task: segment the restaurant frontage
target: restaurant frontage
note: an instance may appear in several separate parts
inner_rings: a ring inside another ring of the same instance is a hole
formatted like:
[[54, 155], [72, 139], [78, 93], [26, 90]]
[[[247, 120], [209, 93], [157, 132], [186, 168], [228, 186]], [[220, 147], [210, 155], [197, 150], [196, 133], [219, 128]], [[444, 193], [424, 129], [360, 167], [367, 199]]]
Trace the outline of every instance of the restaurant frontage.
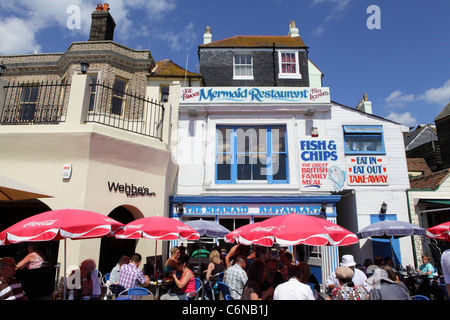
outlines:
[[[301, 214], [314, 216], [336, 222], [336, 204], [340, 199], [340, 195], [325, 195], [323, 196], [282, 196], [278, 197], [270, 196], [174, 196], [170, 197], [171, 216], [184, 222], [200, 219], [213, 221], [229, 229], [234, 230], [247, 224], [259, 222], [271, 217], [289, 214]], [[291, 246], [285, 248], [291, 252], [296, 252], [296, 261], [306, 261], [310, 266], [312, 271], [318, 279], [322, 279], [322, 258], [326, 258], [333, 265], [338, 265], [337, 251], [331, 247], [317, 247], [300, 245], [295, 248]], [[218, 244], [221, 248], [229, 250], [235, 243], [227, 243], [222, 239], [203, 237], [202, 238], [202, 246], [209, 249]], [[180, 241], [173, 241], [172, 245], [189, 245]], [[257, 249], [264, 253], [269, 249], [261, 247]]]

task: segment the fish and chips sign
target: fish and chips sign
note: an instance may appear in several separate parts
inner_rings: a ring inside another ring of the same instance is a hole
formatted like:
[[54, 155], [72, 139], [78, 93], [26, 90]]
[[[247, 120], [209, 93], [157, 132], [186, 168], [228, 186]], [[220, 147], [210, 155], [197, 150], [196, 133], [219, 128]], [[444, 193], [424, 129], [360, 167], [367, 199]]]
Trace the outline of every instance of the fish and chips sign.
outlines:
[[183, 103], [210, 103], [214, 102], [233, 103], [321, 103], [330, 103], [330, 92], [328, 87], [313, 88], [307, 87], [182, 87], [180, 98]]

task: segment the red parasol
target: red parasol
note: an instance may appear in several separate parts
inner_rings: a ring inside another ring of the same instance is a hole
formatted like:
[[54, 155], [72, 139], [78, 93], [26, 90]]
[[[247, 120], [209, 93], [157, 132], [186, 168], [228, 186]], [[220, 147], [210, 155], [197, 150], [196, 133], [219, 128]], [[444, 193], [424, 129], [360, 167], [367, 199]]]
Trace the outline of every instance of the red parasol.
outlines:
[[443, 223], [427, 229], [426, 232], [426, 236], [437, 240], [450, 241], [450, 221]]
[[354, 244], [358, 242], [357, 236], [351, 232], [327, 220], [312, 216], [297, 214], [289, 214], [270, 218], [261, 222], [244, 226], [239, 228], [225, 236], [225, 242], [236, 242], [247, 245], [252, 244], [258, 244], [264, 246], [271, 246], [275, 243], [282, 245], [291, 245], [304, 244], [314, 246], [322, 246], [326, 245], [341, 246], [346, 246]]
[[22, 242], [34, 242], [68, 239], [78, 239], [99, 238], [105, 236], [109, 236], [121, 228], [123, 224], [102, 214], [90, 211], [71, 209], [63, 209], [44, 212], [25, 219], [11, 226], [0, 233], [0, 244], [10, 244]]
[[178, 220], [170, 218], [157, 216], [153, 216], [135, 220], [125, 225], [123, 229], [115, 234], [115, 237], [121, 239], [136, 239], [143, 238], [157, 240], [174, 240], [178, 239], [185, 240], [197, 240], [200, 236], [198, 232], [182, 222]]
[[[90, 211], [74, 209], [61, 209], [41, 213], [25, 219], [11, 226], [0, 233], [0, 245], [11, 244], [22, 242], [36, 242], [67, 239], [82, 239], [99, 238], [105, 236], [110, 236], [123, 227], [123, 224], [102, 214]], [[64, 241], [64, 300], [66, 297], [66, 241]]]

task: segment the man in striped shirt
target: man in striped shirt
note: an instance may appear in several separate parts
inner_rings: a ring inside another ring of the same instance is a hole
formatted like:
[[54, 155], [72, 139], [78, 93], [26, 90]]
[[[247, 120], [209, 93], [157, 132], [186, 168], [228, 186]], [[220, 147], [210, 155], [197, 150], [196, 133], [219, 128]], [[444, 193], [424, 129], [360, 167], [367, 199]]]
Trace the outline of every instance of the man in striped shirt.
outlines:
[[13, 276], [15, 273], [16, 264], [13, 258], [9, 257], [0, 258], [0, 300], [27, 300], [27, 298], [20, 282]]
[[141, 263], [142, 258], [140, 254], [135, 253], [131, 256], [130, 263], [122, 265], [120, 271], [120, 275], [118, 284], [122, 286], [127, 289], [141, 285], [142, 286], [149, 286], [149, 280], [148, 276], [144, 275], [138, 268]]

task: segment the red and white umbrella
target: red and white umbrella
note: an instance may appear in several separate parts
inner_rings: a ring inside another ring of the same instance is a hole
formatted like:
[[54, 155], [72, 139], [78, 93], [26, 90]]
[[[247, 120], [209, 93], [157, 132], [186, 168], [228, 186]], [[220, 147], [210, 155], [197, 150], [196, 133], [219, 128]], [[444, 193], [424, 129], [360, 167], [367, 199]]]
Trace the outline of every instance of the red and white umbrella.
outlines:
[[426, 232], [426, 236], [430, 238], [437, 239], [437, 240], [450, 241], [450, 221], [443, 223], [427, 229]]
[[[11, 244], [23, 242], [32, 242], [51, 241], [71, 239], [81, 239], [100, 238], [106, 236], [112, 236], [116, 231], [121, 230], [123, 224], [102, 214], [90, 211], [74, 209], [61, 209], [41, 213], [25, 219], [11, 226], [0, 233], [0, 245]], [[66, 241], [64, 241], [64, 300], [66, 296]]]
[[178, 239], [185, 240], [197, 240], [200, 236], [198, 232], [184, 223], [178, 220], [166, 217], [155, 216], [138, 219], [127, 224], [126, 224], [122, 230], [117, 232], [114, 236], [119, 239], [136, 239], [143, 238], [157, 240], [174, 240]]
[[123, 224], [102, 214], [90, 211], [74, 209], [61, 209], [41, 213], [25, 219], [11, 226], [0, 233], [0, 245], [17, 243], [22, 242], [33, 242], [59, 240], [66, 239], [81, 239], [98, 238], [112, 235], [123, 226]]
[[226, 242], [236, 242], [247, 245], [254, 244], [265, 246], [272, 246], [274, 243], [282, 245], [291, 245], [304, 244], [314, 246], [322, 246], [326, 245], [339, 246], [346, 246], [354, 244], [358, 242], [358, 238], [355, 234], [336, 224], [324, 219], [306, 215], [296, 214], [289, 214], [270, 218], [261, 222], [247, 225], [237, 229], [224, 237]]

